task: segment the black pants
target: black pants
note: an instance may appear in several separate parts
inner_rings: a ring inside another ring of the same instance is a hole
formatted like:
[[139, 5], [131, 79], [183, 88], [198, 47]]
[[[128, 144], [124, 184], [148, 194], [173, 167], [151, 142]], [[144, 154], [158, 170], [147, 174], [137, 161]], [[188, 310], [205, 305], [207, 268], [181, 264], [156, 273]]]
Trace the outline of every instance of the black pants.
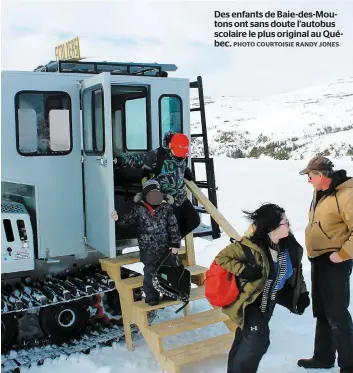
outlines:
[[338, 363], [342, 373], [353, 373], [353, 327], [352, 318], [348, 309], [350, 301], [350, 275], [352, 272], [352, 260], [347, 261], [340, 263], [332, 263], [329, 258], [329, 254], [325, 254], [312, 260], [312, 292], [314, 317], [317, 317], [314, 353], [314, 358], [322, 362], [329, 364], [334, 364], [336, 351], [338, 356]]
[[177, 220], [180, 232], [182, 237], [184, 237], [198, 227], [201, 221], [199, 215], [189, 199], [187, 199], [179, 206], [173, 205], [173, 209]]
[[270, 317], [264, 316], [257, 305], [249, 305], [245, 310], [245, 320], [244, 329], [237, 328], [234, 341], [229, 353], [227, 373], [255, 373], [263, 356], [267, 351], [270, 344], [270, 336], [269, 323]]
[[143, 289], [145, 293], [146, 299], [150, 300], [155, 299], [159, 299], [159, 295], [158, 291], [155, 290], [152, 283], [152, 275], [156, 270], [156, 264], [154, 263], [146, 263], [144, 266], [144, 272]]
[[[144, 274], [143, 289], [148, 300], [153, 299], [159, 299], [159, 294], [157, 290], [153, 286], [152, 279], [152, 275], [157, 269], [160, 263], [161, 262], [157, 260], [153, 261], [140, 257], [142, 262], [144, 265]], [[170, 253], [170, 254], [164, 263], [173, 266], [177, 266], [178, 259], [178, 255]], [[164, 254], [167, 255], [169, 251]], [[163, 256], [160, 257], [163, 258]]]

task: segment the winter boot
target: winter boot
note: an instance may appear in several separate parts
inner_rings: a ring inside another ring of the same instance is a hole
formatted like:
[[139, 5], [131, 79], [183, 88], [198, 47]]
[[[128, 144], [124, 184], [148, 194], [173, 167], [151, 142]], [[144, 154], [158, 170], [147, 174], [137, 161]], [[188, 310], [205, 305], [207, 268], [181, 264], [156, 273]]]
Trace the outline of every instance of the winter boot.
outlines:
[[335, 366], [333, 365], [335, 364], [330, 364], [321, 362], [317, 360], [314, 358], [310, 358], [308, 359], [299, 359], [297, 363], [298, 366], [307, 369], [329, 369]]
[[151, 298], [146, 297], [145, 299], [145, 303], [146, 303], [151, 306], [155, 306], [159, 304], [159, 300], [158, 298], [150, 297]]

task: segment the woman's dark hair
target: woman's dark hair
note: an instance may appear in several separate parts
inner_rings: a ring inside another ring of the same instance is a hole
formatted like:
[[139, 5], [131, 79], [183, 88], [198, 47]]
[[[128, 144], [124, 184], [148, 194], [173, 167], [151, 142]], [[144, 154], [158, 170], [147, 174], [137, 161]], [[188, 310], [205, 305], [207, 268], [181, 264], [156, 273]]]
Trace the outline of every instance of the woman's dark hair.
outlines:
[[254, 232], [250, 238], [254, 243], [260, 244], [264, 244], [268, 239], [268, 233], [278, 228], [282, 219], [285, 210], [277, 205], [269, 203], [266, 203], [253, 212], [243, 211], [246, 215], [247, 219], [251, 221], [255, 228]]

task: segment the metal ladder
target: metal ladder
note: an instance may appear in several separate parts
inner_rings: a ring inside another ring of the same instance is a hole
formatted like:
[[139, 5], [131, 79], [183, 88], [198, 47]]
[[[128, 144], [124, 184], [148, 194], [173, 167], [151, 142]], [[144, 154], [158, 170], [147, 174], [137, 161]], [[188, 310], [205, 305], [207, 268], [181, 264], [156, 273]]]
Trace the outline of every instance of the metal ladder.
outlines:
[[[202, 138], [203, 142], [203, 149], [204, 157], [191, 157], [191, 163], [192, 171], [195, 176], [195, 184], [200, 188], [208, 190], [208, 198], [217, 209], [217, 189], [215, 181], [215, 176], [213, 158], [209, 158], [209, 152], [206, 121], [204, 97], [202, 80], [201, 76], [197, 76], [197, 81], [190, 82], [190, 89], [198, 89], [199, 107], [195, 107], [190, 109], [191, 112], [200, 112], [201, 122], [201, 133], [191, 134], [191, 138]], [[213, 239], [220, 238], [220, 229], [218, 224], [211, 218], [211, 227], [207, 227], [201, 223], [199, 228], [194, 231], [194, 236], [196, 237], [212, 235]], [[206, 181], [197, 181], [195, 170], [195, 163], [201, 163], [205, 164], [206, 174]], [[196, 206], [196, 210], [200, 213], [208, 214], [204, 208], [197, 206], [197, 201], [193, 198], [193, 202]]]

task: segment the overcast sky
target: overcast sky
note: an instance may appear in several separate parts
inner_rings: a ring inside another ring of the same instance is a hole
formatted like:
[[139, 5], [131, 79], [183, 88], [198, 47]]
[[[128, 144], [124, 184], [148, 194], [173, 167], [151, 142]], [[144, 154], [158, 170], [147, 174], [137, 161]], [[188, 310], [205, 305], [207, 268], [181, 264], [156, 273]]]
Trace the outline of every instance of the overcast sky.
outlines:
[[[206, 95], [232, 95], [252, 97], [270, 95], [316, 85], [325, 85], [338, 78], [353, 77], [353, 1], [347, 1], [272, 1], [192, 2], [170, 1], [156, 2], [80, 1], [54, 1], [2, 0], [2, 30], [1, 57], [2, 70], [30, 70], [55, 58], [55, 45], [78, 35], [81, 43], [81, 55], [97, 61], [146, 62], [175, 63], [179, 70], [171, 76], [181, 76], [193, 79], [198, 75], [203, 75]], [[335, 20], [342, 35], [339, 48], [287, 48], [283, 49], [265, 48], [217, 48], [213, 47], [214, 19], [214, 10], [234, 12], [239, 11], [260, 11], [275, 10], [310, 11], [321, 10], [339, 13]]]

